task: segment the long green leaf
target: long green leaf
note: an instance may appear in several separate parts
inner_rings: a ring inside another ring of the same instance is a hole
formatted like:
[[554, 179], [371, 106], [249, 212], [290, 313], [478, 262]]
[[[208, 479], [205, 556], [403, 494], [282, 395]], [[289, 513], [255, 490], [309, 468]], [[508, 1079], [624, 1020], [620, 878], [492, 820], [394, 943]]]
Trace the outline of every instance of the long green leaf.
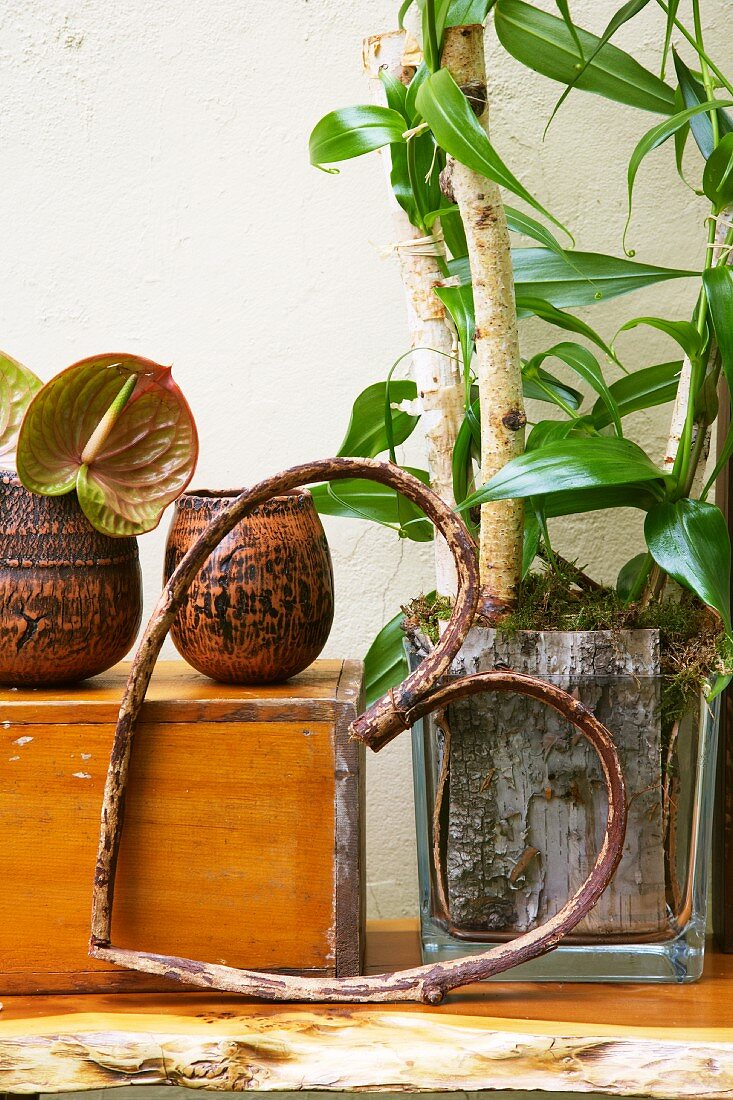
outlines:
[[[418, 508], [405, 498], [386, 486], [362, 479], [345, 479], [332, 484], [324, 483], [314, 486], [310, 490], [319, 514], [360, 519], [400, 528], [405, 536], [417, 542], [430, 542], [433, 537], [433, 527]], [[403, 467], [427, 485], [430, 477], [426, 471]]]
[[663, 332], [674, 340], [691, 359], [699, 358], [702, 348], [702, 339], [694, 324], [688, 321], [671, 321], [661, 318], [646, 316], [632, 319], [620, 327], [619, 332], [632, 330], [641, 325], [654, 328]]
[[[563, 103], [605, 45], [609, 42], [618, 29], [641, 11], [648, 4], [649, 0], [631, 0], [614, 14], [606, 27], [593, 52], [578, 69], [577, 74], [572, 81], [564, 91], [553, 109], [550, 121], [554, 118]], [[581, 58], [584, 56], [582, 44], [575, 29], [574, 36]]]
[[409, 671], [404, 649], [405, 635], [403, 628], [404, 613], [400, 612], [382, 628], [373, 641], [364, 659], [364, 671], [366, 706], [370, 705], [407, 677]]
[[703, 281], [717, 341], [721, 356], [722, 367], [731, 393], [733, 393], [733, 270], [726, 264], [704, 272]]
[[[617, 405], [621, 417], [673, 401], [676, 395], [683, 361], [675, 361], [644, 368], [611, 384], [609, 388]], [[611, 417], [606, 405], [599, 397], [591, 412], [594, 426], [599, 430], [611, 423]]]
[[[498, 0], [495, 10], [495, 24], [498, 37], [505, 49], [521, 63], [549, 78], [570, 85], [576, 77], [583, 60], [563, 20], [519, 0]], [[577, 87], [629, 105], [661, 114], [671, 114], [674, 109], [674, 91], [630, 56], [609, 43], [602, 47], [577, 82]], [[587, 31], [578, 29], [585, 57], [590, 57], [599, 45], [600, 39]]]
[[517, 195], [561, 228], [562, 224], [534, 198], [506, 166], [496, 152], [472, 110], [465, 96], [446, 68], [430, 75], [418, 90], [416, 103], [419, 113], [429, 125], [439, 146], [461, 163]]
[[523, 454], [507, 463], [491, 480], [466, 499], [461, 506], [461, 510], [490, 501], [557, 493], [561, 491], [608, 487], [644, 482], [657, 483], [661, 492], [663, 481], [670, 478], [658, 469], [639, 446], [627, 439], [599, 437], [591, 439], [573, 438], [552, 442], [537, 450]]
[[522, 372], [523, 395], [527, 399], [551, 403], [567, 412], [568, 407], [573, 410], [577, 410], [582, 403], [583, 395], [578, 391], [562, 382], [543, 368], [531, 364], [531, 360], [529, 364], [524, 364]]
[[549, 358], [558, 358], [583, 379], [590, 384], [606, 405], [618, 435], [623, 436], [620, 413], [615, 399], [604, 377], [597, 359], [586, 347], [573, 342], [562, 342], [533, 357], [526, 366], [537, 369]]
[[595, 253], [575, 252], [570, 253], [572, 262], [546, 249], [538, 248], [512, 250], [515, 281], [518, 295], [544, 299], [559, 308], [586, 305], [608, 300], [635, 290], [664, 281], [695, 276], [698, 272], [664, 268], [639, 263], [629, 260]]
[[403, 134], [406, 128], [403, 116], [389, 107], [366, 105], [360, 105], [333, 111], [322, 118], [313, 129], [309, 142], [310, 161], [315, 166], [347, 160], [375, 150], [389, 144], [404, 142]]
[[[378, 382], [366, 388], [355, 400], [346, 436], [337, 452], [338, 456], [376, 457], [388, 449], [389, 443], [385, 426], [385, 412], [386, 382]], [[399, 410], [391, 409], [391, 419], [393, 444], [397, 446], [404, 442], [411, 434], [420, 418]], [[390, 381], [389, 392], [391, 404], [397, 404], [406, 400], [414, 400], [417, 395], [417, 388], [414, 382], [409, 380]]]
[[585, 337], [616, 362], [618, 361], [613, 350], [591, 326], [573, 315], [558, 309], [549, 302], [539, 298], [534, 298], [521, 292], [516, 299], [518, 317], [533, 315], [561, 330], [572, 332]]
[[672, 33], [674, 26], [680, 0], [667, 0], [667, 14], [664, 39], [660, 73], [660, 78], [664, 80], [667, 60], [669, 53]]
[[[652, 128], [644, 135], [635, 148], [629, 162], [627, 174], [628, 209], [627, 218], [624, 231], [624, 243], [632, 215], [633, 190], [638, 171], [645, 157], [652, 151], [660, 146], [697, 116], [715, 108], [716, 101], [705, 101], [704, 103], [691, 106], [675, 114]], [[733, 101], [728, 100], [722, 105], [727, 106], [733, 106]]]
[[703, 191], [710, 200], [717, 215], [733, 202], [733, 134], [726, 134], [720, 140], [718, 145], [711, 154], [706, 164], [703, 175]]
[[[674, 65], [685, 106], [689, 108], [706, 102], [708, 98], [703, 85], [696, 79], [679, 55], [673, 50]], [[692, 116], [689, 123], [693, 136], [703, 156], [707, 161], [714, 147], [712, 124], [708, 113]], [[720, 136], [733, 131], [733, 118], [723, 109], [717, 109], [717, 116]]]
[[726, 522], [719, 508], [697, 500], [681, 499], [673, 503], [665, 502], [650, 510], [645, 521], [645, 535], [650, 552], [659, 566], [681, 584], [690, 589], [705, 603], [719, 612], [728, 630], [731, 630], [730, 601], [731, 546]]
[[475, 336], [475, 315], [472, 288], [470, 284], [446, 287], [436, 287], [434, 292], [444, 304], [454, 323], [458, 334], [461, 350], [464, 372], [470, 368]]
[[567, 28], [572, 37], [581, 58], [583, 58], [583, 47], [576, 27], [573, 21], [569, 6], [568, 0], [556, 0], [556, 5]]
[[505, 205], [505, 212], [509, 229], [514, 232], [531, 238], [559, 255], [565, 255], [565, 251], [553, 235], [546, 227], [524, 212]]

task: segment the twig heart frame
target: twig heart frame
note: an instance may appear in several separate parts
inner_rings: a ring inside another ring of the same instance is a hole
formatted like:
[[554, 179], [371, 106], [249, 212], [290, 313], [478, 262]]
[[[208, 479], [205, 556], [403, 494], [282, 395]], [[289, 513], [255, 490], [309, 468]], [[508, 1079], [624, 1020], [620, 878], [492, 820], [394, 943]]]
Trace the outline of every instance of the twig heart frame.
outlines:
[[[435, 687], [458, 651], [473, 620], [480, 595], [475, 546], [462, 520], [430, 489], [395, 465], [368, 459], [333, 458], [301, 465], [269, 478], [242, 493], [218, 515], [183, 558], [165, 586], [133, 660], [116, 727], [104, 792], [100, 837], [94, 883], [90, 956], [133, 970], [179, 980], [188, 985], [275, 1001], [370, 1003], [409, 1001], [437, 1004], [454, 988], [494, 976], [553, 949], [587, 914], [608, 884], [621, 858], [626, 828], [626, 797], [622, 771], [611, 733], [579, 702], [559, 688], [534, 677], [508, 671], [488, 672], [451, 681], [447, 686]], [[476, 956], [386, 974], [326, 979], [246, 970], [113, 946], [111, 936], [115, 875], [124, 819], [124, 800], [136, 724], [161, 646], [197, 573], [214, 549], [242, 518], [271, 497], [313, 482], [357, 477], [373, 480], [391, 487], [420, 507], [449, 545], [456, 561], [458, 590], [450, 620], [436, 648], [409, 677], [356, 719], [350, 732], [376, 752], [426, 714], [471, 695], [487, 691], [519, 693], [545, 703], [566, 718], [593, 747], [600, 760], [608, 804], [604, 837], [595, 864], [583, 884], [555, 915], [538, 928]]]

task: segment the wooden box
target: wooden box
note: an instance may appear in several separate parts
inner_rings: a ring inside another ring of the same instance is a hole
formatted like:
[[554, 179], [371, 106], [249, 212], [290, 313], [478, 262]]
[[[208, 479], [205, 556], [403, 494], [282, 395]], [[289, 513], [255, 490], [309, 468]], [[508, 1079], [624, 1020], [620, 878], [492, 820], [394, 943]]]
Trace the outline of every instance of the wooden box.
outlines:
[[[359, 973], [363, 944], [361, 811], [363, 770], [359, 745], [348, 738], [348, 726], [361, 707], [362, 669], [357, 662], [320, 661], [288, 683], [268, 688], [245, 688], [216, 684], [179, 661], [158, 664], [135, 740], [115, 900], [113, 938], [118, 946], [243, 967], [289, 970], [327, 976]], [[124, 665], [75, 688], [0, 690], [0, 993], [182, 988], [89, 959], [87, 954], [92, 880], [98, 838], [100, 807], [113, 730], [127, 669]]]

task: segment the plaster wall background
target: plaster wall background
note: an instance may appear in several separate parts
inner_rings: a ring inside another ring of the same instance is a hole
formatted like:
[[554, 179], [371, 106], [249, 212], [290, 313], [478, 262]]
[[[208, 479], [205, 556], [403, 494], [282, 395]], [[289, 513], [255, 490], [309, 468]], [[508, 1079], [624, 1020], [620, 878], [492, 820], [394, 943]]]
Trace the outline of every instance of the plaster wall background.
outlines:
[[[326, 110], [369, 99], [360, 66], [360, 39], [395, 25], [394, 0], [285, 0], [276, 6], [260, 0], [117, 0], [9, 0], [0, 10], [0, 129], [2, 154], [0, 346], [45, 377], [95, 351], [128, 350], [170, 363], [198, 418], [202, 447], [196, 485], [238, 487], [299, 461], [335, 453], [346, 430], [352, 401], [362, 388], [382, 378], [406, 345], [401, 290], [394, 262], [379, 255], [391, 241], [381, 168], [374, 156], [349, 163], [338, 176], [323, 175], [308, 164], [307, 141], [311, 127]], [[578, 248], [621, 254], [627, 160], [636, 142], [657, 118], [578, 92], [571, 97], [542, 143], [542, 130], [561, 88], [521, 68], [498, 48], [490, 29], [487, 37], [494, 143], [525, 184], [575, 232]], [[327, 521], [337, 575], [339, 612], [326, 655], [363, 656], [375, 631], [412, 595], [430, 587], [431, 551], [355, 521]], [[394, 917], [415, 912], [416, 892], [408, 738], [404, 737], [369, 763], [369, 873], [371, 914]], [[651, 155], [640, 173], [630, 241], [640, 261], [690, 268], [701, 264], [703, 207], [676, 177], [671, 145]], [[618, 513], [556, 524], [557, 546], [609, 581], [640, 546], [640, 517]], [[583, 312], [609, 339], [624, 320], [647, 312], [682, 318], [692, 309], [692, 287], [682, 280]], [[658, 66], [661, 11], [653, 3], [616, 40], [652, 69]], [[675, 358], [675, 349], [660, 333], [641, 330], [620, 337], [619, 347], [631, 368]], [[708, 48], [726, 68], [732, 60], [724, 0], [704, 4]], [[166, 520], [141, 542], [148, 612], [158, 594]], [[666, 433], [667, 411], [637, 416], [634, 427], [638, 441], [660, 456]], [[600, 33], [619, 0], [576, 0], [572, 9], [582, 24]], [[530, 321], [521, 328], [524, 354], [557, 341], [556, 331]]]

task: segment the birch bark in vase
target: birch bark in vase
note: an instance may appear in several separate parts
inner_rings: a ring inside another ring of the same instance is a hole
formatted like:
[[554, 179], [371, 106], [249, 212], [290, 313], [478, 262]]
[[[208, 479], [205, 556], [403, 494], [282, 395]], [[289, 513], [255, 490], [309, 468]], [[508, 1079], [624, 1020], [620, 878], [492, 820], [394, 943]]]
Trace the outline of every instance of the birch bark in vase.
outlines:
[[[452, 458], [455, 441], [463, 419], [464, 405], [463, 384], [454, 335], [447, 320], [444, 308], [433, 289], [444, 279], [438, 260], [447, 256], [439, 226], [428, 237], [412, 223], [395, 198], [390, 179], [391, 161], [389, 150], [384, 148], [381, 153], [384, 166], [395, 241], [393, 246], [399, 261], [405, 297], [413, 367], [417, 386], [431, 487], [450, 507], [456, 504], [453, 493]], [[380, 105], [385, 102], [384, 89], [378, 75], [383, 70], [407, 85], [414, 75], [415, 56], [405, 57], [406, 31], [394, 31], [368, 38], [363, 43], [364, 68], [372, 86], [373, 97]], [[453, 557], [443, 537], [435, 536], [436, 590], [443, 595], [455, 595], [456, 575]]]
[[[495, 698], [480, 695], [451, 707], [447, 716], [451, 736], [449, 782], [446, 803], [445, 873], [451, 918], [460, 929], [517, 933], [531, 929], [551, 915], [584, 877], [595, 856], [605, 814], [605, 797], [597, 764], [566, 722], [550, 709], [513, 694]], [[629, 821], [624, 855], [616, 874], [594, 909], [576, 929], [577, 936], [661, 934], [668, 925], [666, 898], [662, 800], [659, 643], [657, 631], [601, 632], [522, 632], [512, 637], [473, 627], [450, 674], [461, 676], [503, 665], [553, 682], [573, 692], [611, 730], [619, 751], [629, 794]]]

